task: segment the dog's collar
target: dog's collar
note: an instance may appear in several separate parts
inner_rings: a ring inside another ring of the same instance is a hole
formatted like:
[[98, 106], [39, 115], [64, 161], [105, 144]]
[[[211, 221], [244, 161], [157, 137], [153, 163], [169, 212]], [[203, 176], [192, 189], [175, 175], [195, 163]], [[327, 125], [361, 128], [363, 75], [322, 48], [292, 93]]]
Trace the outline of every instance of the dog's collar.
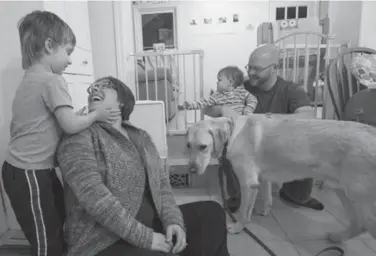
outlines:
[[228, 145], [228, 141], [227, 140], [224, 144], [223, 149], [221, 155], [219, 159], [221, 161], [226, 158]]

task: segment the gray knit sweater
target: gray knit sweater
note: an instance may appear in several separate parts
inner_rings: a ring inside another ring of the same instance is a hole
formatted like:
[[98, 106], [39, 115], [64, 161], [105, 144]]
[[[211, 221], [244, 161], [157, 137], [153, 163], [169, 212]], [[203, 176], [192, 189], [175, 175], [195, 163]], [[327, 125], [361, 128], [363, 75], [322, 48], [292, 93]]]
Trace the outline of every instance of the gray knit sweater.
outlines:
[[[67, 256], [88, 256], [95, 255], [120, 239], [127, 241], [137, 247], [146, 248], [151, 248], [153, 230], [138, 222], [135, 217], [141, 204], [145, 183], [145, 169], [146, 167], [152, 197], [158, 214], [165, 228], [171, 224], [177, 224], [184, 228], [184, 224], [181, 212], [175, 202], [169, 180], [169, 175], [162, 166], [157, 150], [150, 137], [146, 132], [126, 123], [122, 124], [127, 130], [131, 140], [126, 139], [119, 131], [107, 124], [98, 123], [83, 131], [78, 134], [64, 137], [58, 148], [57, 157], [65, 185], [65, 193], [66, 213], [65, 234], [68, 245]], [[139, 154], [135, 145], [139, 145], [139, 149], [144, 150], [144, 158]]]

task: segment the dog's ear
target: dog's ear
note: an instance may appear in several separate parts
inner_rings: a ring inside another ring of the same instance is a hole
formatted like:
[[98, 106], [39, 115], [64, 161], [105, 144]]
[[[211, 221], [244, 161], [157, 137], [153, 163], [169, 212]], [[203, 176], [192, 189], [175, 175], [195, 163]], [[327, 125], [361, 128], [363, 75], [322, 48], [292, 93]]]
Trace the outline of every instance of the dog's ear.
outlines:
[[185, 138], [184, 142], [185, 141], [183, 150], [183, 154], [186, 155], [188, 154], [188, 149], [187, 145], [188, 141], [188, 135], [190, 131], [190, 127], [188, 127], [186, 132], [185, 134]]
[[228, 118], [217, 118], [212, 120], [211, 125], [212, 123], [210, 130], [209, 128], [209, 133], [210, 133], [213, 139], [213, 156], [218, 157], [220, 157], [222, 153], [224, 146], [224, 144], [228, 141], [231, 136], [233, 124], [232, 120]]

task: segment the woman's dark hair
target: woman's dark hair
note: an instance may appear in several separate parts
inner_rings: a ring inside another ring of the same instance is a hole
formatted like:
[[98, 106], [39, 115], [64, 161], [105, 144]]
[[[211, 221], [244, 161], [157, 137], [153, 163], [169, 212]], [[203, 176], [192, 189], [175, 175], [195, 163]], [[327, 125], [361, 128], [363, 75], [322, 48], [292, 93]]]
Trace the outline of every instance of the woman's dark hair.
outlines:
[[118, 101], [120, 102], [121, 106], [120, 111], [121, 109], [122, 120], [124, 120], [128, 121], [130, 116], [134, 109], [135, 102], [135, 98], [133, 93], [129, 87], [121, 81], [118, 79], [111, 76], [106, 76], [108, 77], [103, 77], [96, 80], [95, 83], [108, 83], [107, 86], [116, 90], [118, 95]]

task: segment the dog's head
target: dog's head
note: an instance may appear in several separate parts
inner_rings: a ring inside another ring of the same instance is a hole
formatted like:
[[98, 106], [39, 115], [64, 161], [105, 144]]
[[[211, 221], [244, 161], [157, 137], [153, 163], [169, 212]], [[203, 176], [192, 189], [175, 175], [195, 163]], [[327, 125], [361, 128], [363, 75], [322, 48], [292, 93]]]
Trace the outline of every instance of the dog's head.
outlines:
[[233, 120], [230, 118], [221, 117], [213, 119], [201, 121], [195, 124], [188, 129], [186, 137], [186, 148], [188, 155], [189, 160], [188, 165], [189, 171], [200, 175], [204, 173], [206, 168], [210, 162], [211, 158], [218, 158], [221, 154], [223, 150], [224, 144], [228, 141], [231, 136], [233, 124]]

